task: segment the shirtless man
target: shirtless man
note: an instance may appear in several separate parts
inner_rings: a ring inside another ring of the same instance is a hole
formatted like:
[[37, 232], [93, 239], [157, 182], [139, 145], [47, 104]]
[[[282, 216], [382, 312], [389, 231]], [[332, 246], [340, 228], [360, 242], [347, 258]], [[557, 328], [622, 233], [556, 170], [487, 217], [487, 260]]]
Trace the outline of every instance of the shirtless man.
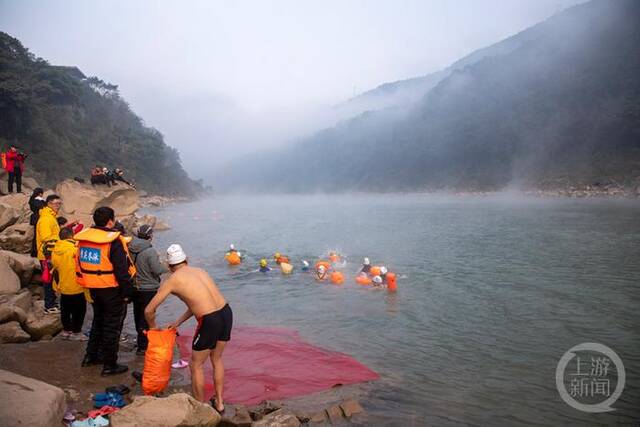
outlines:
[[224, 411], [223, 392], [224, 370], [222, 355], [226, 342], [230, 340], [230, 335], [232, 327], [232, 311], [208, 273], [201, 269], [188, 266], [186, 255], [180, 245], [174, 244], [167, 249], [168, 263], [172, 274], [160, 287], [157, 293], [145, 309], [145, 316], [150, 329], [156, 329], [155, 314], [157, 307], [166, 299], [169, 294], [174, 294], [188, 306], [188, 310], [168, 327], [177, 328], [192, 316], [196, 317], [198, 324], [192, 344], [192, 353], [190, 365], [193, 397], [202, 402], [205, 400], [204, 391], [204, 363], [210, 358], [213, 367], [216, 398], [214, 404], [215, 409], [219, 412]]

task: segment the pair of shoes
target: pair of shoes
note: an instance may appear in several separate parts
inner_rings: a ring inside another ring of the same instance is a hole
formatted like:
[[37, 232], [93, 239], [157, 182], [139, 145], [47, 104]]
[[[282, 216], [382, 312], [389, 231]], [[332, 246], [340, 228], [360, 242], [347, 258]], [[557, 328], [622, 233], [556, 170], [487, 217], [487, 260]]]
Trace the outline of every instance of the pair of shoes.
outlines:
[[44, 310], [44, 313], [47, 314], [59, 314], [60, 312], [60, 311], [59, 307], [55, 306]]
[[63, 330], [60, 334], [60, 339], [65, 340], [69, 340], [71, 335], [72, 335], [72, 332], [66, 331]]
[[128, 371], [128, 366], [124, 365], [120, 365], [116, 363], [116, 364], [109, 366], [104, 365], [102, 372], [101, 371], [101, 376], [107, 376], [121, 374]]
[[99, 358], [88, 356], [90, 355], [85, 355], [84, 359], [82, 360], [81, 365], [83, 367], [91, 366], [100, 364], [101, 362], [97, 359]]
[[71, 341], [88, 341], [88, 339], [90, 339], [80, 332], [76, 333], [70, 333], [66, 339], [70, 340]]

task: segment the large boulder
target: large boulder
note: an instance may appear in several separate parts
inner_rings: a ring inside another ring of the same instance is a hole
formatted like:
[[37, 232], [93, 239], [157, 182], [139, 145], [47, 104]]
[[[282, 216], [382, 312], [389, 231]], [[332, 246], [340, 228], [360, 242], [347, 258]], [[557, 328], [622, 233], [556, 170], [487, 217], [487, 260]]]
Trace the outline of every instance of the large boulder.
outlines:
[[20, 290], [21, 286], [20, 280], [9, 264], [6, 259], [0, 257], [0, 295], [7, 294], [15, 294]]
[[25, 254], [21, 254], [4, 250], [0, 250], [0, 258], [4, 258], [14, 272], [18, 275], [23, 286], [25, 286], [29, 284], [35, 270], [40, 270], [40, 264], [37, 259]]
[[56, 186], [55, 191], [62, 199], [63, 203], [60, 215], [72, 219], [77, 219], [88, 226], [92, 224], [92, 214], [97, 207], [108, 206], [114, 209], [118, 218], [128, 217], [134, 214], [138, 210], [140, 206], [138, 194], [135, 189], [123, 184], [111, 187], [100, 185], [93, 186], [89, 184], [83, 184], [73, 180], [65, 180]]
[[22, 324], [26, 322], [27, 318], [27, 314], [30, 310], [32, 304], [31, 295], [28, 290], [24, 290], [15, 295], [0, 295], [0, 324], [12, 321], [16, 321]]
[[0, 235], [0, 249], [2, 249], [14, 252], [25, 254], [30, 252], [32, 241], [34, 234], [34, 227], [26, 223], [18, 223], [6, 228]]
[[19, 322], [15, 321], [11, 321], [11, 322], [0, 324], [0, 343], [24, 343], [30, 341], [31, 339], [30, 335], [22, 329]]
[[131, 404], [110, 415], [110, 426], [115, 427], [168, 427], [172, 426], [191, 427], [216, 426], [220, 421], [220, 415], [209, 405], [199, 402], [192, 397], [184, 393], [177, 393], [165, 398], [157, 398], [149, 396], [137, 396]]
[[0, 231], [1, 231], [17, 222], [20, 216], [19, 212], [14, 208], [8, 204], [2, 203], [2, 200], [0, 198]]
[[60, 314], [44, 314], [44, 301], [36, 301], [27, 316], [27, 319], [23, 326], [26, 332], [30, 335], [33, 340], [39, 340], [46, 336], [54, 336], [62, 330], [62, 326]]
[[66, 404], [64, 390], [43, 382], [6, 371], [0, 370], [0, 409], [0, 418], [3, 426], [19, 426], [42, 427], [61, 426]]

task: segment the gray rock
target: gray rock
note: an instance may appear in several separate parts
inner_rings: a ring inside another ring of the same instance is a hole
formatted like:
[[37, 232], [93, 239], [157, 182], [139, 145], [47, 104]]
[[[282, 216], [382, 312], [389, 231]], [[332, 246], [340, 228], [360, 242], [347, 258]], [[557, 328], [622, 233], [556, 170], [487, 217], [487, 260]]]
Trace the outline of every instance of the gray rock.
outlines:
[[27, 320], [24, 325], [25, 331], [29, 333], [33, 340], [39, 340], [46, 336], [54, 336], [62, 330], [62, 325], [60, 317], [60, 314], [44, 314], [44, 301], [38, 301], [34, 303], [32, 310], [28, 313]]
[[348, 399], [343, 402], [340, 406], [345, 416], [345, 417], [349, 418], [355, 414], [359, 414], [364, 412], [364, 410], [360, 404], [356, 400], [352, 399]]
[[329, 419], [332, 424], [338, 423], [343, 418], [343, 414], [342, 410], [339, 405], [334, 405], [326, 409], [327, 414]]
[[60, 388], [37, 380], [12, 373], [4, 370], [0, 370], [0, 409], [0, 417], [3, 426], [19, 426], [44, 427], [59, 426], [64, 415], [66, 405], [64, 392]]
[[9, 226], [10, 226], [16, 223], [20, 215], [13, 207], [3, 203], [0, 203], [0, 232]]
[[6, 228], [0, 235], [0, 249], [6, 250], [23, 254], [26, 254], [30, 252], [32, 239], [34, 235], [34, 228], [28, 223], [18, 223]]
[[20, 308], [16, 306], [12, 306], [2, 305], [0, 308], [0, 324], [12, 321], [15, 321], [22, 324], [26, 321], [27, 317], [27, 313]]
[[30, 335], [23, 330], [20, 325], [17, 321], [13, 321], [0, 325], [0, 343], [22, 343], [30, 341], [31, 339]]
[[260, 420], [253, 423], [253, 427], [300, 427], [300, 422], [293, 411], [286, 408], [281, 408], [281, 409], [266, 415]]
[[252, 423], [252, 419], [246, 407], [239, 405], [232, 405], [226, 404], [224, 414], [223, 412], [220, 427], [250, 427]]
[[148, 396], [136, 396], [133, 402], [110, 416], [110, 426], [115, 427], [168, 427], [172, 426], [191, 427], [217, 426], [220, 421], [220, 415], [209, 405], [199, 402], [192, 397], [184, 393], [177, 393], [165, 398], [159, 398]]
[[8, 263], [6, 259], [0, 257], [0, 294], [15, 294], [20, 290], [21, 286], [20, 280]]
[[0, 250], [0, 257], [5, 259], [14, 272], [19, 276], [22, 286], [28, 285], [32, 278], [34, 270], [40, 270], [40, 265], [37, 259], [25, 254], [22, 254], [4, 250]]
[[30, 292], [27, 290], [23, 290], [18, 293], [14, 295], [9, 298], [6, 304], [11, 307], [19, 308], [26, 314], [31, 310], [32, 306], [32, 298]]

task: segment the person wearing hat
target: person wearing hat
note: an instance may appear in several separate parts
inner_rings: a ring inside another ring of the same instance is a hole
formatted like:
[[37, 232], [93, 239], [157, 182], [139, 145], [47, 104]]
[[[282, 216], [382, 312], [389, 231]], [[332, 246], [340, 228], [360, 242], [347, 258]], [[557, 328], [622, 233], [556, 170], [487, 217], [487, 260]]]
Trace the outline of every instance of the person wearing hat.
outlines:
[[224, 412], [223, 396], [224, 370], [222, 355], [225, 345], [230, 339], [233, 320], [232, 310], [208, 273], [202, 269], [192, 267], [188, 264], [187, 257], [181, 246], [173, 243], [167, 250], [167, 260], [172, 274], [161, 285], [156, 295], [147, 306], [145, 314], [150, 329], [156, 329], [155, 312], [159, 305], [171, 294], [175, 295], [187, 305], [187, 311], [168, 327], [177, 328], [184, 322], [194, 315], [199, 323], [193, 337], [191, 360], [189, 365], [191, 373], [193, 397], [201, 402], [205, 402], [204, 385], [204, 365], [207, 360], [211, 361], [214, 370], [215, 400], [212, 405], [219, 412]]
[[135, 325], [137, 333], [137, 355], [144, 355], [148, 345], [148, 341], [144, 331], [149, 328], [144, 316], [144, 310], [155, 295], [160, 285], [161, 275], [169, 272], [168, 268], [160, 262], [158, 253], [152, 245], [153, 235], [153, 230], [152, 226], [146, 224], [139, 227], [136, 235], [129, 244], [129, 251], [136, 267], [137, 273], [135, 283], [135, 288], [132, 299]]
[[363, 265], [360, 271], [362, 273], [369, 273], [371, 269], [371, 266], [369, 258], [365, 257], [363, 263]]

